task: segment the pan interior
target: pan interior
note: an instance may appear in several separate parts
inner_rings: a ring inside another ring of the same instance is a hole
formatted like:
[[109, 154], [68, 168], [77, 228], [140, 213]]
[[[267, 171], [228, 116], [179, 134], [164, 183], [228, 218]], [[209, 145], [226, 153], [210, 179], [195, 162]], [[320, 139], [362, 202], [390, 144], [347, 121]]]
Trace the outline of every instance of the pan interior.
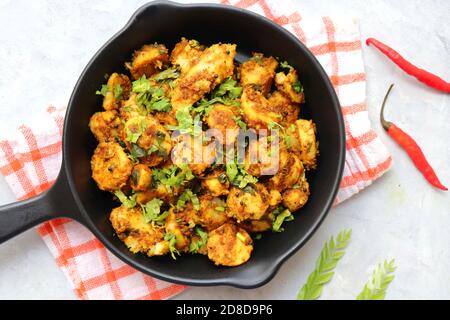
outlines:
[[[317, 61], [298, 42], [265, 19], [236, 9], [204, 5], [186, 7], [160, 4], [148, 7], [135, 17], [131, 24], [103, 47], [88, 65], [75, 88], [69, 107], [64, 136], [64, 154], [67, 172], [76, 196], [81, 204], [81, 211], [96, 236], [121, 258], [142, 271], [166, 280], [194, 285], [229, 284], [244, 287], [257, 286], [267, 281], [284, 259], [302, 245], [321, 222], [333, 200], [341, 175], [343, 155], [343, 134], [341, 117], [334, 93]], [[249, 262], [237, 268], [219, 268], [202, 256], [184, 255], [173, 261], [170, 257], [152, 258], [132, 254], [115, 235], [108, 219], [111, 209], [119, 205], [112, 200], [111, 194], [100, 191], [91, 178], [90, 160], [97, 143], [88, 128], [89, 118], [96, 112], [101, 111], [101, 98], [94, 93], [106, 82], [105, 75], [115, 72], [126, 72], [124, 62], [129, 61], [133, 52], [143, 45], [156, 42], [163, 43], [171, 50], [182, 37], [196, 40], [205, 45], [221, 42], [237, 44], [238, 51], [237, 60], [243, 63], [254, 51], [277, 57], [282, 61], [286, 60], [299, 71], [301, 81], [305, 89], [306, 104], [302, 106], [302, 117], [313, 120], [316, 124], [320, 143], [320, 156], [317, 170], [308, 176], [311, 187], [311, 196], [307, 205], [295, 215], [296, 219], [286, 225], [285, 231], [279, 234], [265, 233], [262, 239], [256, 242], [254, 252]]]

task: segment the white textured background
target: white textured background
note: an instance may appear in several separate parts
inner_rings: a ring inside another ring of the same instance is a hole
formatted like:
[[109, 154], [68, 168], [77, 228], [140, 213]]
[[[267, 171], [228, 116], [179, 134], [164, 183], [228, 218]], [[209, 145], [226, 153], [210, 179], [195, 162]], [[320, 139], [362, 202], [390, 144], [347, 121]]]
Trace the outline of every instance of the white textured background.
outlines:
[[[292, 299], [306, 279], [325, 240], [343, 228], [353, 228], [353, 238], [331, 284], [323, 292], [323, 299], [353, 299], [362, 288], [375, 264], [386, 258], [395, 258], [399, 269], [386, 297], [392, 299], [450, 299], [450, 195], [432, 189], [415, 169], [407, 157], [385, 134], [378, 123], [379, 106], [389, 83], [394, 82], [398, 85], [390, 98], [387, 116], [416, 138], [443, 181], [450, 185], [450, 96], [423, 87], [391, 64], [372, 49], [364, 48], [364, 57], [367, 70], [369, 111], [372, 123], [394, 156], [394, 165], [391, 171], [367, 190], [331, 211], [325, 222], [308, 244], [285, 264], [272, 282], [261, 288], [247, 291], [224, 287], [190, 289], [178, 297], [189, 299]], [[49, 103], [59, 106], [66, 104], [76, 80], [87, 62], [100, 46], [125, 24], [133, 12], [146, 1], [128, 0], [38, 0], [0, 0], [0, 139], [7, 138], [9, 132], [23, 122], [37, 121]], [[349, 0], [294, 0], [303, 16], [326, 15], [357, 15], [360, 19], [363, 38], [374, 36], [392, 45], [419, 64], [450, 80], [450, 0], [433, 1], [405, 0], [400, 1], [378, 0], [353, 1]], [[33, 229], [0, 246], [0, 299], [76, 299], [74, 294], [47, 249]], [[15, 199], [0, 177], [0, 204], [9, 203]]]

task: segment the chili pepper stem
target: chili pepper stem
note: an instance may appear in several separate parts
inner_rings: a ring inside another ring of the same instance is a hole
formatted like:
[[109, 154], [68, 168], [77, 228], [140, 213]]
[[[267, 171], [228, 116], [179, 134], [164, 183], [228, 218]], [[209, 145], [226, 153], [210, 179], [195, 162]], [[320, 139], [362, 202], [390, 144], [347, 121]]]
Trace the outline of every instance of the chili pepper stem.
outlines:
[[391, 122], [385, 120], [384, 115], [384, 111], [386, 103], [392, 89], [393, 89], [394, 85], [395, 84], [391, 84], [385, 96], [383, 101], [381, 110], [380, 115], [380, 121], [384, 129], [387, 131], [392, 124]]

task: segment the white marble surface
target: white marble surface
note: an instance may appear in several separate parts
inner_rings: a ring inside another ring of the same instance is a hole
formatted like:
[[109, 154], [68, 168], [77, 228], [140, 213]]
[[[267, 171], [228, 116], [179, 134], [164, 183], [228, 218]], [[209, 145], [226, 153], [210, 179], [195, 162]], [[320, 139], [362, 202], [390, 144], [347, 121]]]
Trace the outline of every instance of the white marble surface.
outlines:
[[[384, 133], [378, 123], [379, 105], [389, 83], [394, 81], [398, 86], [391, 98], [387, 115], [417, 139], [442, 179], [450, 186], [450, 144], [449, 140], [450, 104], [449, 96], [423, 87], [389, 63], [372, 49], [363, 48], [367, 69], [369, 110], [372, 123], [394, 156], [394, 165], [391, 171], [368, 189], [347, 202], [332, 210], [325, 222], [308, 244], [285, 264], [272, 282], [261, 288], [253, 290], [241, 290], [225, 287], [189, 289], [178, 297], [189, 299], [292, 299], [306, 279], [325, 240], [343, 228], [353, 228], [353, 239], [337, 270], [332, 282], [323, 292], [323, 299], [352, 299], [358, 294], [375, 264], [386, 258], [396, 258], [398, 270], [386, 298], [393, 299], [450, 299], [450, 232], [450, 195], [432, 189], [414, 168], [408, 158]], [[49, 103], [60, 105], [65, 104], [82, 69], [96, 50], [120, 28], [125, 24], [129, 17], [145, 1], [105, 0], [47, 1], [0, 0], [0, 139], [8, 137], [8, 133], [19, 124], [37, 119]], [[349, 0], [331, 1], [296, 0], [303, 16], [337, 14], [360, 16], [362, 37], [374, 36], [393, 44], [420, 64], [450, 80], [450, 26], [448, 22], [450, 4], [449, 0], [433, 1], [405, 0], [399, 1], [377, 0], [355, 1]], [[74, 294], [44, 244], [33, 229], [0, 246], [0, 299], [76, 299]], [[14, 198], [4, 181], [0, 178], [0, 204], [12, 202]]]

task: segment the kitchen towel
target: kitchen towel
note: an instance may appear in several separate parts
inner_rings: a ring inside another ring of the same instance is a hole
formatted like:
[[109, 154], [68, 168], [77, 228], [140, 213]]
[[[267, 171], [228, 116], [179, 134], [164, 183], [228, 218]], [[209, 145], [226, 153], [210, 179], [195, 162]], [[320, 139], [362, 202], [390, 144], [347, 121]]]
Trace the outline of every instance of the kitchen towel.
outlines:
[[[344, 115], [346, 135], [346, 158], [344, 175], [335, 204], [342, 202], [366, 187], [390, 168], [392, 160], [389, 153], [370, 125], [366, 103], [366, 82], [358, 23], [353, 17], [341, 18], [330, 17], [316, 18], [303, 18], [288, 1], [251, 0], [237, 1], [223, 0], [222, 3], [247, 9], [265, 16], [281, 25], [294, 34], [311, 50], [320, 62], [329, 76], [339, 97]], [[186, 287], [161, 281], [145, 275], [126, 265], [110, 253], [85, 227], [74, 221], [66, 219], [57, 219], [38, 226], [38, 231], [55, 258], [58, 266], [62, 269], [79, 298], [84, 299], [167, 299], [183, 291]], [[27, 199], [48, 189], [56, 179], [61, 166], [61, 139], [65, 108], [48, 107], [48, 119], [34, 124], [22, 125], [5, 140], [0, 141], [0, 171], [19, 200]]]

